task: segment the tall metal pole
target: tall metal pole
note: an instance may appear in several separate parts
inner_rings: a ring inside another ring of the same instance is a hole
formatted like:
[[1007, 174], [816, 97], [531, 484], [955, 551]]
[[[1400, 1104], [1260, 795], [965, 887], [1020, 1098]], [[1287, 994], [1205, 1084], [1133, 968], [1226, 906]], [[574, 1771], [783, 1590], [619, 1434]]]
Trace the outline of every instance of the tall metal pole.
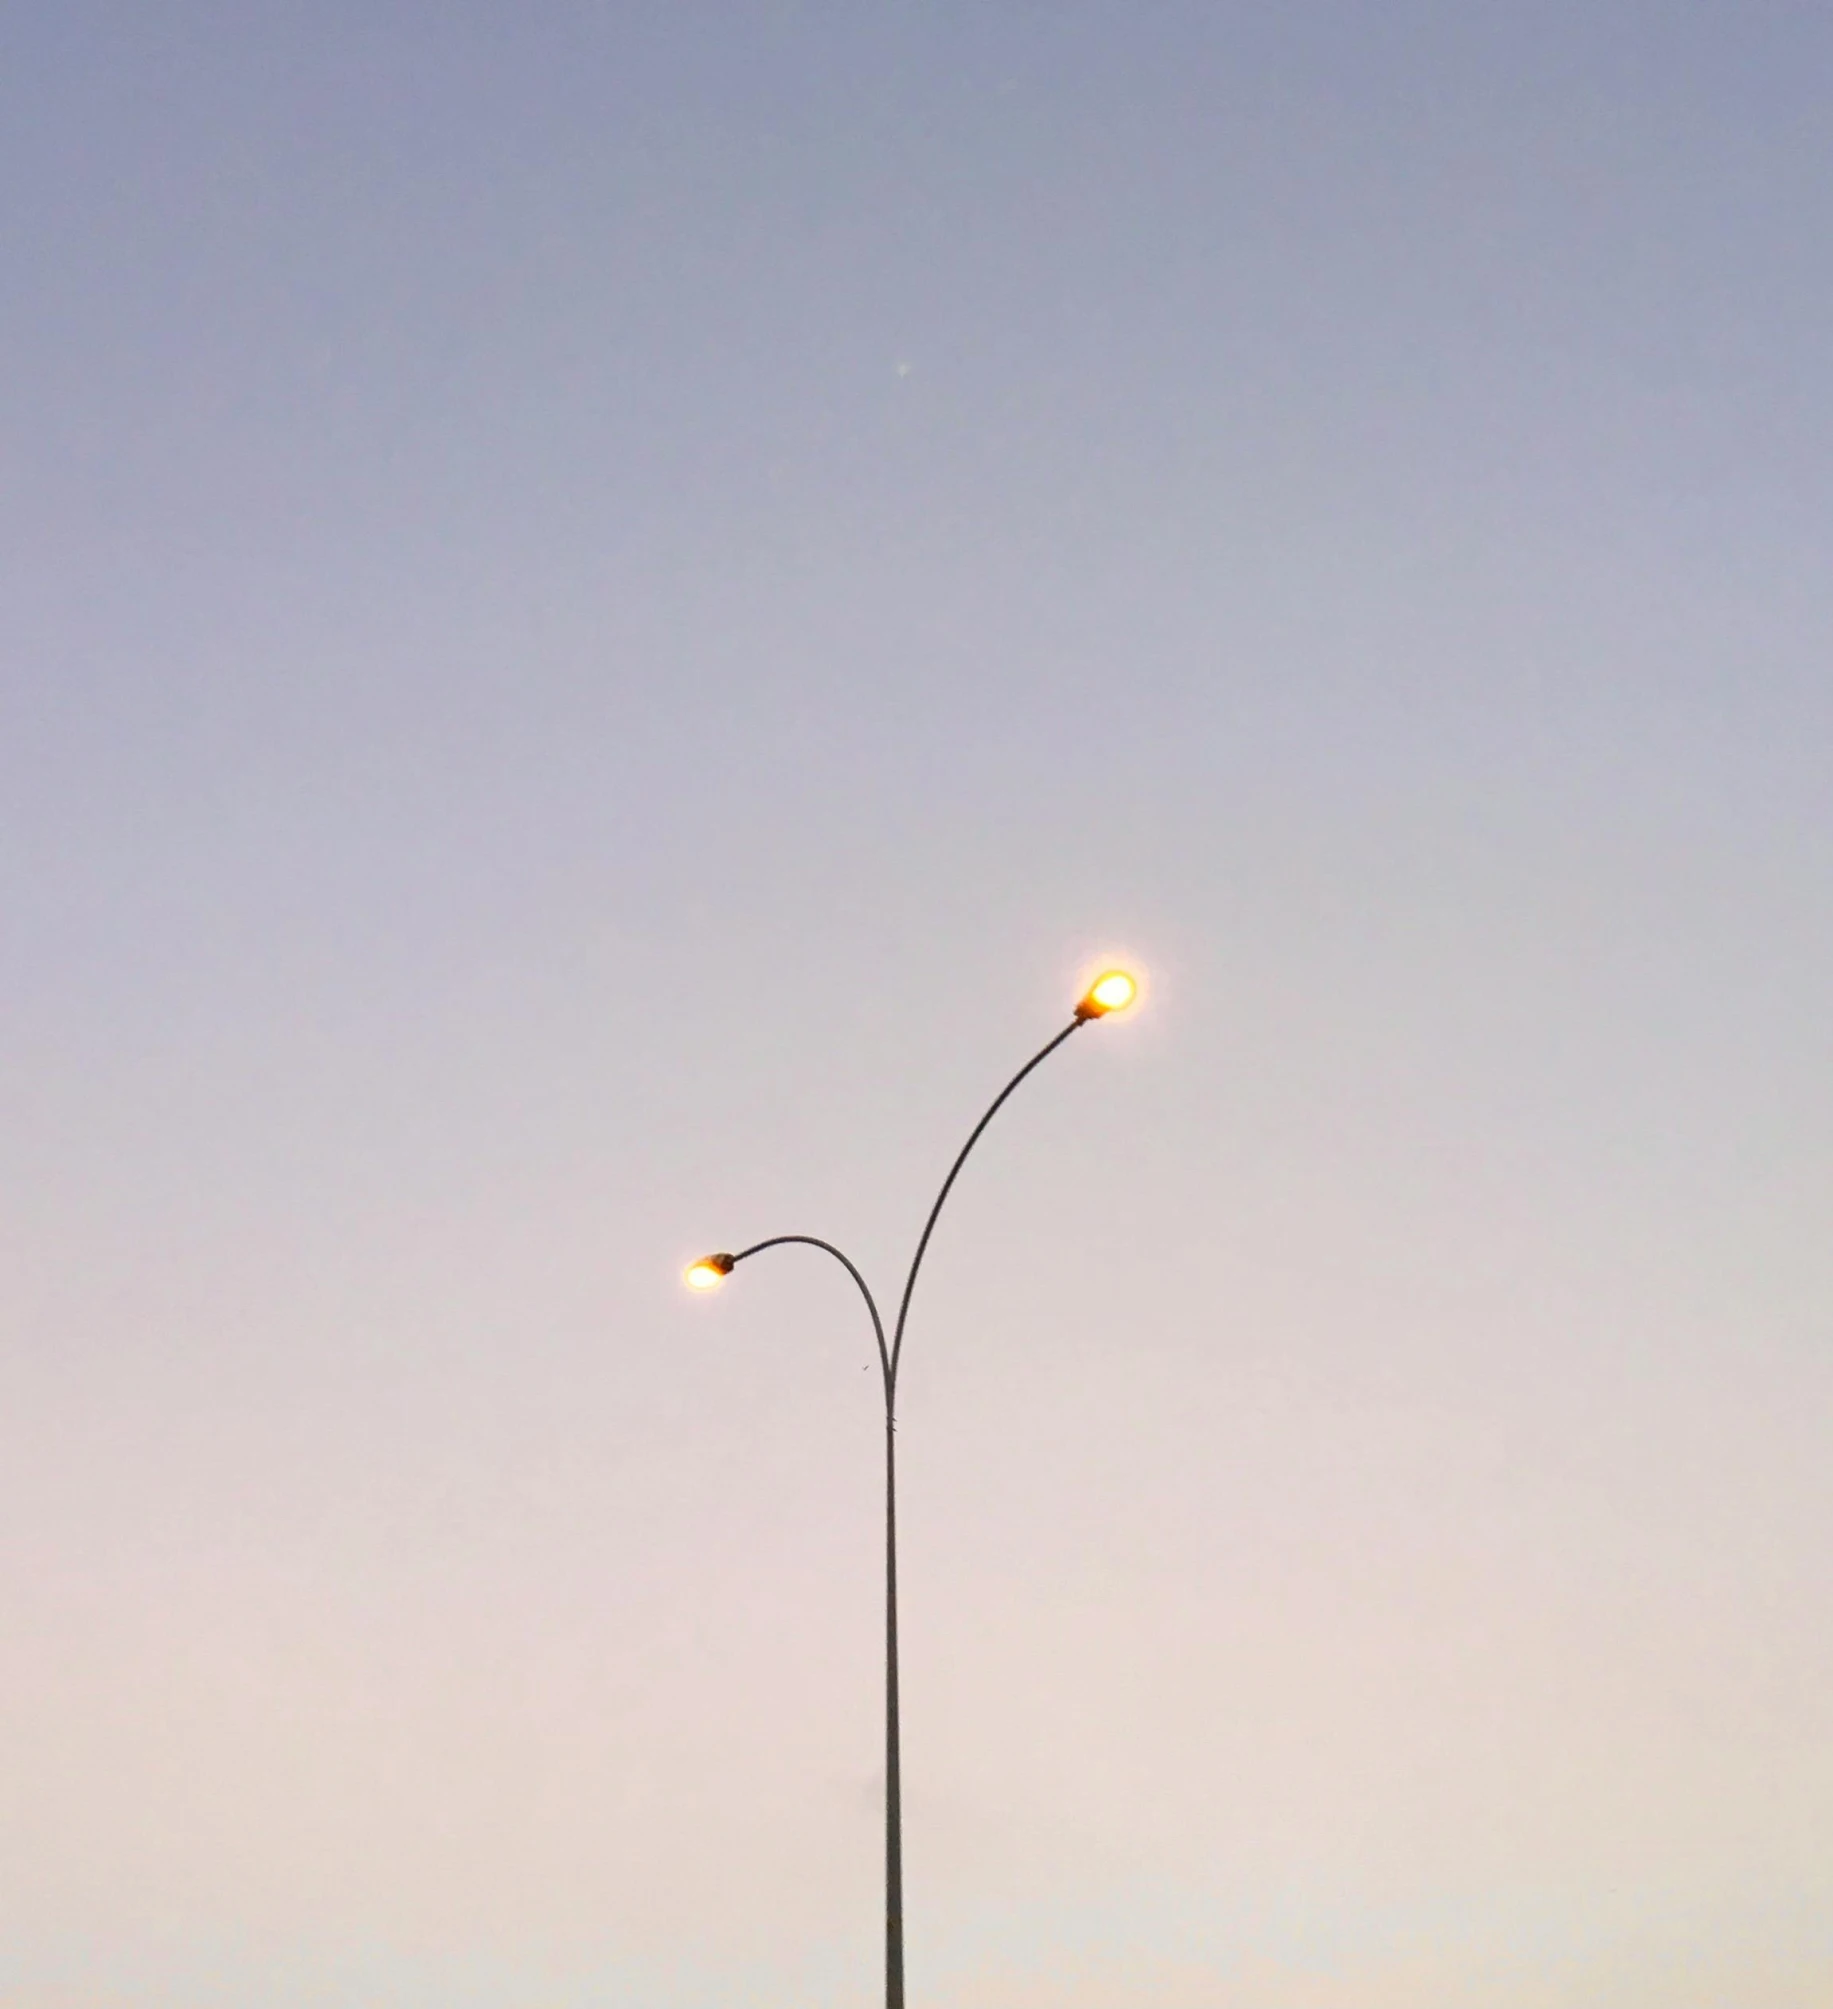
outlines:
[[903, 1919], [901, 1833], [901, 1784], [897, 1602], [895, 1477], [895, 1419], [888, 1404], [886, 1418], [886, 1654], [885, 1709], [886, 1722], [885, 1881], [886, 1894], [885, 1985], [886, 2009], [904, 2009]]
[[790, 1235], [774, 1237], [716, 1261], [728, 1268], [768, 1248], [791, 1243], [813, 1246], [836, 1258], [852, 1276], [870, 1312], [880, 1359], [885, 1401], [886, 1665], [885, 1688], [885, 2009], [905, 2009], [896, 1525], [895, 1404], [898, 1365], [915, 1282], [943, 1206], [967, 1158], [996, 1113], [1024, 1079], [1096, 1012], [1085, 1002], [1069, 1025], [1057, 1034], [1014, 1075], [986, 1110], [954, 1161], [930, 1210], [905, 1281], [893, 1334], [889, 1344], [876, 1303], [862, 1273], [839, 1248], [814, 1236]]

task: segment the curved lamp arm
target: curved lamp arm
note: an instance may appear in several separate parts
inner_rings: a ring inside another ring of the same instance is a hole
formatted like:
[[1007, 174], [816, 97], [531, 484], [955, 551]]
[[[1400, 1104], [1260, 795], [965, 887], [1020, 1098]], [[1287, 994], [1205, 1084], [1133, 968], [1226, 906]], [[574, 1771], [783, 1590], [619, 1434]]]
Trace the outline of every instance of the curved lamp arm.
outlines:
[[855, 1264], [836, 1246], [819, 1238], [793, 1234], [769, 1238], [734, 1254], [730, 1259], [733, 1266], [765, 1250], [782, 1245], [797, 1244], [810, 1246], [829, 1254], [843, 1266], [859, 1289], [871, 1318], [889, 1400], [893, 1371], [893, 1358], [888, 1350], [881, 1316], [868, 1284]]
[[905, 1282], [897, 1316], [887, 1368], [887, 1399], [893, 1396], [907, 1316], [920, 1267], [943, 1206], [967, 1158], [993, 1118], [1022, 1082], [1093, 1015], [1080, 1008], [1068, 1026], [1058, 1033], [1014, 1075], [983, 1114], [952, 1165], [927, 1218]]
[[860, 1270], [838, 1247], [818, 1237], [787, 1234], [763, 1240], [738, 1253], [710, 1255], [689, 1266], [686, 1280], [700, 1290], [715, 1287], [739, 1262], [772, 1247], [791, 1244], [809, 1245], [830, 1255], [844, 1267], [860, 1291], [870, 1314], [879, 1353], [889, 1422], [894, 1405], [896, 1380], [909, 1309], [920, 1269], [944, 1204], [970, 1153], [998, 1111], [1033, 1071], [1087, 1021], [1129, 1008], [1138, 995], [1138, 980], [1123, 969], [1113, 969], [1096, 979], [1077, 1006], [1070, 1024], [1057, 1033], [1008, 1081], [978, 1121], [951, 1166], [925, 1222], [903, 1288], [890, 1344], [875, 1300]]

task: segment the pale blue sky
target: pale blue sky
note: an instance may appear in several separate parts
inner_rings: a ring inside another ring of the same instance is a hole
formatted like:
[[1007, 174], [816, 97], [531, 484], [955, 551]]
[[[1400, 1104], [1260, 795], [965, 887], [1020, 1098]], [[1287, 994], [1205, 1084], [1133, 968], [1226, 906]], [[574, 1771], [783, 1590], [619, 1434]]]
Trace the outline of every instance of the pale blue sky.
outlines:
[[961, 1133], [1108, 948], [1144, 959], [1149, 1009], [1077, 1040], [1016, 1102], [961, 1187], [914, 1320], [904, 1402], [910, 1983], [925, 2009], [1792, 2009], [1833, 1991], [1833, 1153], [1833, 390], [1833, 20], [1809, 6], [194, 6], [69, 4], [0, 26], [0, 1026], [0, 2003], [4, 2008], [825, 2009], [872, 1999], [878, 1866], [876, 1420], [866, 1335], [837, 1281], [787, 1255], [706, 1305], [676, 1289], [685, 1256], [787, 1229], [835, 1237], [889, 1284]]

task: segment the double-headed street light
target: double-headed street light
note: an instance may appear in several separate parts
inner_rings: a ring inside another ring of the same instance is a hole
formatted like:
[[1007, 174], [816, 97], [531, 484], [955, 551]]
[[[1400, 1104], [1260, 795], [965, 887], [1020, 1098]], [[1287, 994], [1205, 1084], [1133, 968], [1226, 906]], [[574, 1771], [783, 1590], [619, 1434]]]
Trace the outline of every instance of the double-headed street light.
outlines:
[[718, 1289], [740, 1263], [767, 1249], [793, 1244], [807, 1245], [830, 1255], [844, 1267], [860, 1291], [871, 1320], [881, 1365], [885, 1420], [886, 1634], [885, 1720], [886, 1724], [885, 2009], [904, 2009], [904, 1989], [895, 1499], [895, 1392], [904, 1334], [915, 1282], [943, 1205], [967, 1158], [992, 1119], [1022, 1081], [1084, 1024], [1128, 1009], [1138, 998], [1137, 978], [1123, 969], [1108, 969], [1095, 978], [1075, 1008], [1073, 1019], [1012, 1077], [975, 1126], [950, 1169], [927, 1218], [907, 1275], [889, 1343], [876, 1301], [861, 1272], [839, 1248], [814, 1236], [780, 1235], [733, 1253], [713, 1253], [690, 1264], [683, 1275], [687, 1287], [704, 1293]]

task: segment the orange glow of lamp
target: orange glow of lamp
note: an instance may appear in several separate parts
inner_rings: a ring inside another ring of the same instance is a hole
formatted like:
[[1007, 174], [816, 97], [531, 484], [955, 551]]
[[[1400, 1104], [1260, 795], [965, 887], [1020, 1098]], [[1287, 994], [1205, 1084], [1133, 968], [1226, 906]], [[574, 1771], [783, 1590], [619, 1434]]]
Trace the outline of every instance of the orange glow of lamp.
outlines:
[[1103, 973], [1095, 979], [1076, 1008], [1077, 1020], [1099, 1018], [1125, 1011], [1137, 1001], [1139, 988], [1136, 978], [1126, 970], [1113, 969]]
[[728, 1254], [720, 1253], [701, 1258], [688, 1266], [684, 1272], [683, 1279], [688, 1288], [701, 1293], [713, 1291], [721, 1285], [734, 1267], [734, 1258]]

